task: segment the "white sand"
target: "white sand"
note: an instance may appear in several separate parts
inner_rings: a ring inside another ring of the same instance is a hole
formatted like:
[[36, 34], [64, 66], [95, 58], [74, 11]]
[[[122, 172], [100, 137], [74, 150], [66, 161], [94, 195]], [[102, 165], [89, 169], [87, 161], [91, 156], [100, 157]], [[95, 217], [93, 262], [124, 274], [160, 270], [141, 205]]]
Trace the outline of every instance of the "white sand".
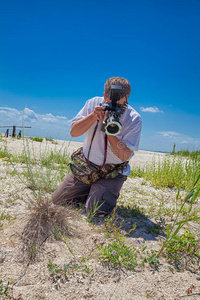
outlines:
[[[14, 154], [21, 154], [24, 148], [25, 143], [28, 141], [29, 148], [33, 150], [33, 151], [36, 155], [41, 152], [51, 151], [56, 150], [63, 149], [61, 150], [67, 149], [67, 152], [70, 154], [75, 150], [82, 146], [82, 142], [79, 142], [56, 140], [55, 141], [57, 144], [52, 143], [51, 141], [47, 141], [44, 139], [42, 143], [40, 142], [33, 142], [29, 139], [25, 138], [26, 139], [14, 139], [10, 137], [6, 138], [3, 139], [6, 140], [8, 152], [10, 152]], [[151, 163], [151, 162], [153, 158], [156, 162], [160, 161], [164, 158], [166, 154], [165, 153], [161, 153], [148, 151], [138, 150], [140, 151], [136, 151], [134, 156], [133, 157], [130, 162], [131, 168], [132, 166], [141, 167], [145, 167], [145, 165]], [[1, 141], [0, 145], [2, 148], [3, 144]]]
[[[26, 256], [24, 251], [25, 247], [24, 240], [27, 238], [23, 234], [30, 216], [30, 209], [35, 200], [36, 194], [29, 188], [29, 183], [24, 175], [25, 168], [24, 164], [17, 163], [11, 164], [5, 159], [0, 159], [0, 215], [5, 216], [11, 216], [11, 219], [1, 218], [0, 223], [0, 277], [3, 281], [4, 289], [7, 282], [11, 282], [9, 293], [13, 295], [12, 299], [19, 299], [18, 295], [22, 293], [22, 298], [27, 300], [40, 299], [89, 299], [102, 300], [109, 299], [144, 300], [148, 298], [169, 300], [186, 298], [188, 289], [193, 283], [196, 288], [191, 299], [199, 299], [199, 291], [200, 287], [197, 274], [185, 270], [181, 272], [175, 268], [172, 263], [167, 261], [165, 257], [160, 257], [160, 268], [150, 267], [146, 262], [143, 267], [142, 258], [150, 257], [151, 253], [160, 249], [165, 236], [162, 232], [157, 233], [150, 229], [161, 224], [172, 225], [177, 209], [176, 190], [168, 188], [164, 189], [155, 189], [151, 183], [138, 177], [134, 178], [128, 177], [123, 186], [117, 203], [123, 206], [128, 216], [118, 212], [116, 220], [122, 229], [131, 234], [125, 239], [128, 246], [136, 248], [138, 265], [135, 271], [131, 271], [124, 268], [110, 268], [98, 261], [97, 245], [104, 245], [108, 242], [103, 233], [109, 229], [109, 221], [107, 230], [103, 219], [96, 224], [89, 223], [84, 213], [77, 215], [63, 207], [66, 213], [66, 219], [70, 233], [67, 237], [67, 243], [53, 238], [54, 234], [41, 242], [41, 250], [33, 252], [37, 254], [35, 262], [28, 265], [23, 260]], [[70, 153], [83, 143], [58, 141], [56, 145], [51, 142], [32, 142], [28, 140], [29, 148], [33, 150], [35, 155], [41, 151], [53, 151], [67, 148]], [[154, 158], [158, 160], [163, 158], [165, 154], [139, 150], [131, 160], [131, 165], [144, 166]], [[14, 154], [21, 154], [24, 148], [23, 140], [9, 138], [0, 139], [0, 148], [7, 147], [8, 151]], [[64, 263], [67, 267], [67, 274], [66, 279], [62, 272], [56, 276], [50, 276], [48, 265], [49, 261], [63, 269]], [[189, 222], [192, 228], [199, 234], [199, 224], [195, 222]], [[129, 216], [129, 204], [133, 205], [133, 211], [138, 212], [138, 217], [134, 214]], [[51, 194], [45, 191], [41, 199], [50, 199]], [[182, 190], [179, 195], [179, 201], [184, 194]], [[71, 266], [80, 266], [82, 269], [72, 268]], [[52, 172], [51, 177], [55, 181], [56, 177]], [[88, 258], [88, 261], [82, 261], [81, 258]], [[197, 202], [195, 209], [200, 206]], [[144, 252], [144, 245], [148, 249]], [[193, 268], [199, 267], [194, 264]], [[87, 268], [91, 273], [86, 272]], [[159, 222], [164, 219], [164, 223]], [[135, 224], [136, 228], [132, 230]]]

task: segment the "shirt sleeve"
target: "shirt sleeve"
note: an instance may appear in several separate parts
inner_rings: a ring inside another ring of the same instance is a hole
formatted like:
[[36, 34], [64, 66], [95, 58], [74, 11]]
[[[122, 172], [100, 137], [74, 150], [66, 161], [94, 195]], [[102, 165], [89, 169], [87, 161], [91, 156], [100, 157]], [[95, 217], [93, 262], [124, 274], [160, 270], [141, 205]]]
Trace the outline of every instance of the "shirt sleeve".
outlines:
[[74, 118], [72, 119], [71, 124], [72, 124], [78, 120], [83, 118], [90, 114], [91, 113], [92, 113], [95, 107], [95, 106], [99, 105], [100, 101], [101, 103], [102, 98], [100, 97], [94, 97], [94, 98], [87, 100], [84, 106]]
[[142, 126], [142, 120], [140, 115], [138, 114], [126, 129], [127, 129], [126, 132], [123, 137], [123, 141], [130, 150], [134, 151], [138, 151], [140, 139]]

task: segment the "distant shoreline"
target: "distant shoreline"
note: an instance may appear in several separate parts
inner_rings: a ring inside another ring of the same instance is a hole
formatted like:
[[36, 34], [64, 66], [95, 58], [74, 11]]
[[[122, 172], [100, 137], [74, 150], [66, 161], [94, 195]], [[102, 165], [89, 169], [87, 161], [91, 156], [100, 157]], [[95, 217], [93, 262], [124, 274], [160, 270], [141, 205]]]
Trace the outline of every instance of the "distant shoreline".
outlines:
[[153, 152], [157, 153], [170, 154], [169, 150], [168, 152], [166, 151], [153, 150], [150, 150], [138, 149], [141, 151]]

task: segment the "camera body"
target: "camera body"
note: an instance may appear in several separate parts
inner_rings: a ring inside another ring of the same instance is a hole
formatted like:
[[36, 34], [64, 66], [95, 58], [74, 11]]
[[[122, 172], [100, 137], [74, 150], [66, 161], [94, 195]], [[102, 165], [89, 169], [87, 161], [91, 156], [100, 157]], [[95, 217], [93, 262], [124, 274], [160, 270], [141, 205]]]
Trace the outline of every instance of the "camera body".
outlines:
[[104, 107], [104, 111], [109, 111], [108, 116], [102, 123], [102, 125], [101, 130], [107, 134], [108, 135], [116, 136], [117, 135], [121, 132], [121, 128], [122, 126], [119, 120], [119, 118], [123, 112], [124, 112], [127, 105], [126, 103], [122, 105], [117, 105], [117, 101], [124, 96], [123, 87], [119, 85], [111, 85], [110, 90], [109, 98], [111, 101], [108, 105], [107, 103], [103, 103], [100, 105]]

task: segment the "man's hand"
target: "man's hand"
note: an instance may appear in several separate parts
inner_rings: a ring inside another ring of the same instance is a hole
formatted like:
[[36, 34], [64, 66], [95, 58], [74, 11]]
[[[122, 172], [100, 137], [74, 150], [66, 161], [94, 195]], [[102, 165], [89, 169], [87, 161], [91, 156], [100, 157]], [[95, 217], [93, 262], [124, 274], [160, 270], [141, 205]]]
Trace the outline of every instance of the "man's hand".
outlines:
[[87, 116], [79, 120], [78, 120], [71, 125], [71, 128], [70, 133], [72, 137], [77, 137], [83, 135], [91, 126], [94, 122], [98, 120], [102, 123], [105, 118], [107, 117], [108, 113], [108, 111], [104, 112], [104, 107], [98, 106], [97, 105], [94, 109], [94, 111]]
[[93, 114], [93, 118], [96, 120], [100, 120], [99, 121], [101, 124], [106, 117], [107, 117], [108, 113], [108, 111], [105, 112], [104, 109], [104, 107], [100, 106], [96, 106], [92, 114]]

